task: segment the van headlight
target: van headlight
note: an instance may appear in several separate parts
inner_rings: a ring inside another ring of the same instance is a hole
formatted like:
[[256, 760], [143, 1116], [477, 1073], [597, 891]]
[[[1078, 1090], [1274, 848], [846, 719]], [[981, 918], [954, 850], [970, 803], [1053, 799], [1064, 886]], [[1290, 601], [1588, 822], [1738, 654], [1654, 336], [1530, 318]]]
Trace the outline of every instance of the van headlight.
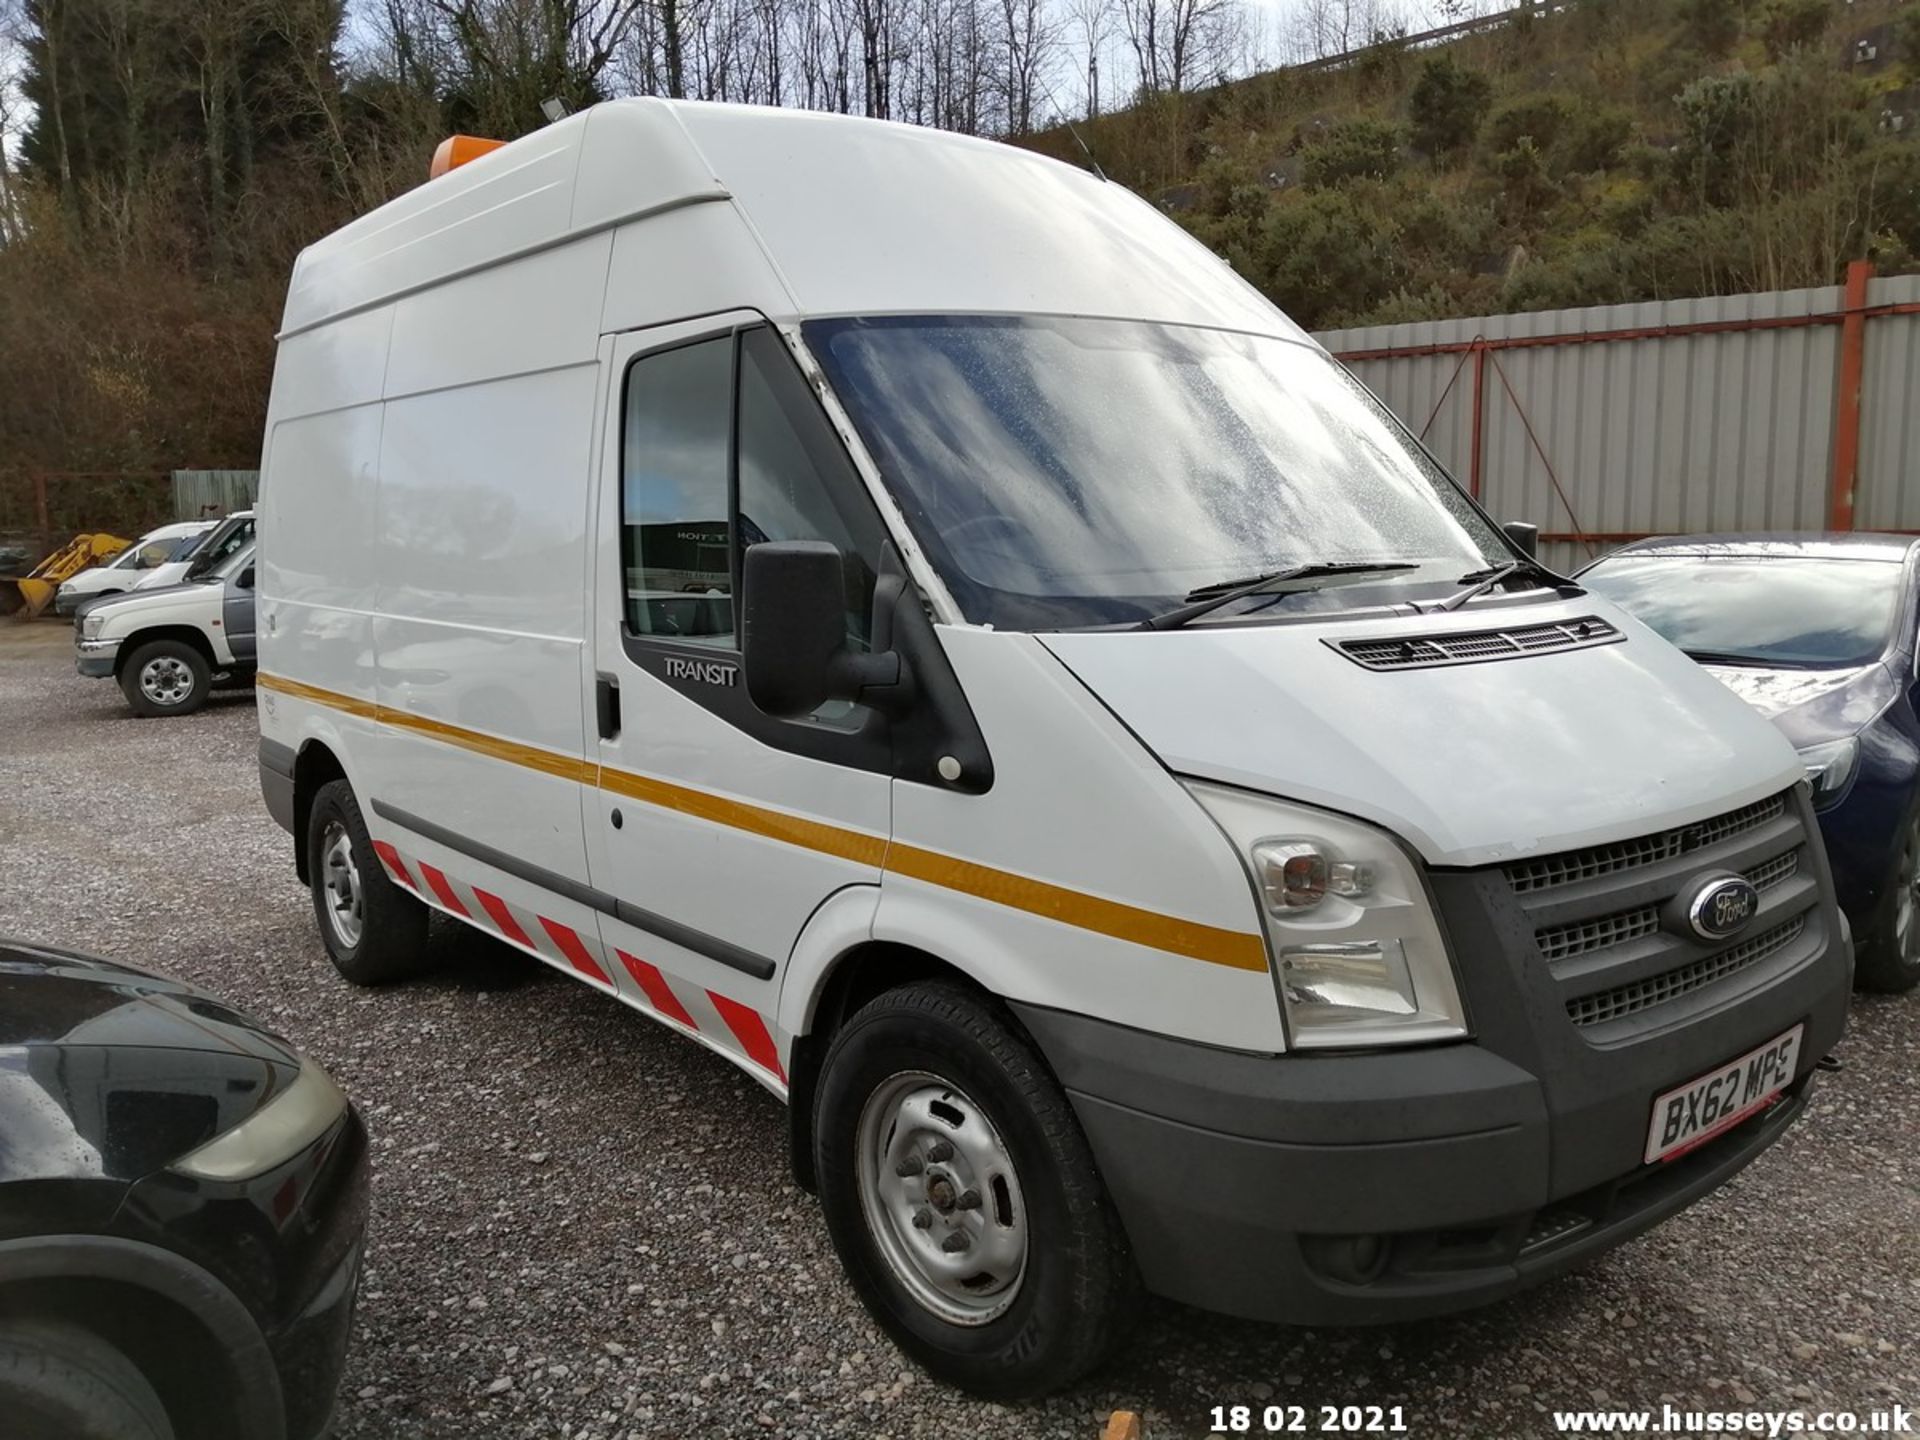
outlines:
[[1291, 1041], [1296, 1048], [1396, 1045], [1463, 1038], [1468, 1031], [1453, 967], [1417, 865], [1388, 833], [1347, 817], [1224, 786], [1187, 780], [1188, 789], [1233, 842], [1249, 868], [1262, 909]]
[[1812, 789], [1812, 799], [1816, 808], [1823, 808], [1837, 800], [1847, 787], [1857, 765], [1859, 752], [1859, 740], [1857, 735], [1804, 748], [1798, 751]]
[[104, 626], [107, 616], [94, 612], [90, 612], [82, 617], [81, 624], [81, 634], [83, 638], [90, 639], [97, 637]]

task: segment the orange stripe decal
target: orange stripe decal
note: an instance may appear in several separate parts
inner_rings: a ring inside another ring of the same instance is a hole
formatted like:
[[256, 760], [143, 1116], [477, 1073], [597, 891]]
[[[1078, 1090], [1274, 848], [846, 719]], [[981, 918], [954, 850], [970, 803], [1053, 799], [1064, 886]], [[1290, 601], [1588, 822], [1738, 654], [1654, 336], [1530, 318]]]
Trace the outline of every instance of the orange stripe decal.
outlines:
[[858, 863], [882, 868], [889, 848], [885, 838], [763, 808], [633, 773], [600, 767], [598, 781], [602, 789], [689, 816]]
[[280, 676], [262, 672], [256, 675], [256, 686], [322, 705], [364, 718], [378, 718], [380, 707], [374, 702], [309, 685]]
[[1268, 970], [1267, 948], [1259, 936], [1181, 919], [897, 842], [889, 849], [887, 872], [968, 894], [1046, 918], [1136, 944], [1235, 969], [1263, 972]]
[[490, 735], [263, 672], [256, 679], [260, 687], [399, 728], [480, 754], [603, 790], [694, 818], [912, 879], [1141, 946], [1229, 968], [1264, 973], [1269, 967], [1265, 943], [1259, 934], [1222, 928], [1111, 900], [953, 856], [889, 841], [886, 837], [833, 825]]

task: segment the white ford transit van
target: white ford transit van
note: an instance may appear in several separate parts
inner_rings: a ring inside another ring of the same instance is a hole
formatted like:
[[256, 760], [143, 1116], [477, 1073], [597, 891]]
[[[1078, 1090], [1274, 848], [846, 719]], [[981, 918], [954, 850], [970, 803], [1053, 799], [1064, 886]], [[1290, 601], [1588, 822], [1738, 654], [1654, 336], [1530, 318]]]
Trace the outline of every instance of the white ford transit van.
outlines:
[[1198, 244], [1119, 186], [1014, 148], [884, 123], [752, 108], [626, 100], [599, 106], [463, 165], [311, 247], [296, 265], [279, 342], [259, 508], [260, 767], [268, 807], [289, 831], [332, 960], [355, 983], [392, 981], [418, 963], [429, 908], [496, 935], [725, 1056], [791, 1105], [794, 1170], [817, 1194], [849, 1276], [880, 1322], [935, 1374], [999, 1397], [1031, 1394], [1079, 1375], [1111, 1345], [1137, 1287], [1242, 1316], [1343, 1324], [1428, 1315], [1490, 1300], [1591, 1257], [1714, 1189], [1782, 1135], [1843, 1026], [1851, 963], [1797, 757], [1773, 729], [1677, 652], [1603, 600], [1535, 567], [1319, 347]]

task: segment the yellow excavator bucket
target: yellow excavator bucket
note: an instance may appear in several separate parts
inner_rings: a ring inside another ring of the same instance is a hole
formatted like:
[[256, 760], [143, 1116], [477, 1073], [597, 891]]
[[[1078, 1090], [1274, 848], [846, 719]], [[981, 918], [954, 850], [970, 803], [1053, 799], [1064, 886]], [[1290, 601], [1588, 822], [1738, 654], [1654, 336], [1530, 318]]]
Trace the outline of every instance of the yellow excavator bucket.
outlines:
[[25, 601], [24, 618], [36, 617], [50, 604], [61, 582], [124, 551], [131, 542], [109, 533], [80, 533], [71, 541], [43, 559], [27, 576], [16, 581]]

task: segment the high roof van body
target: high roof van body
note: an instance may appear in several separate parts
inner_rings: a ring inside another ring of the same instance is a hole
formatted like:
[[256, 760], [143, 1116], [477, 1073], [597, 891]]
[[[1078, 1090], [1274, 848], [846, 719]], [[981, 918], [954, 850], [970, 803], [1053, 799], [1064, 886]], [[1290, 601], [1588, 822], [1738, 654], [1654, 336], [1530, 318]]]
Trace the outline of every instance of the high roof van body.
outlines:
[[1767, 723], [1626, 614], [1530, 562], [1363, 388], [1223, 263], [1122, 187], [1009, 146], [850, 118], [647, 100], [603, 104], [457, 168], [310, 247], [292, 275], [272, 392], [259, 511], [260, 770], [336, 965], [354, 981], [391, 980], [417, 964], [429, 908], [501, 937], [727, 1058], [791, 1106], [794, 1156], [862, 1296], [901, 1345], [945, 1378], [1003, 1397], [1063, 1384], [1107, 1351], [1137, 1287], [1243, 1316], [1329, 1324], [1403, 1319], [1481, 1303], [1579, 1263], [1712, 1190], [1780, 1136], [1843, 1026], [1851, 960], [1796, 756]]

